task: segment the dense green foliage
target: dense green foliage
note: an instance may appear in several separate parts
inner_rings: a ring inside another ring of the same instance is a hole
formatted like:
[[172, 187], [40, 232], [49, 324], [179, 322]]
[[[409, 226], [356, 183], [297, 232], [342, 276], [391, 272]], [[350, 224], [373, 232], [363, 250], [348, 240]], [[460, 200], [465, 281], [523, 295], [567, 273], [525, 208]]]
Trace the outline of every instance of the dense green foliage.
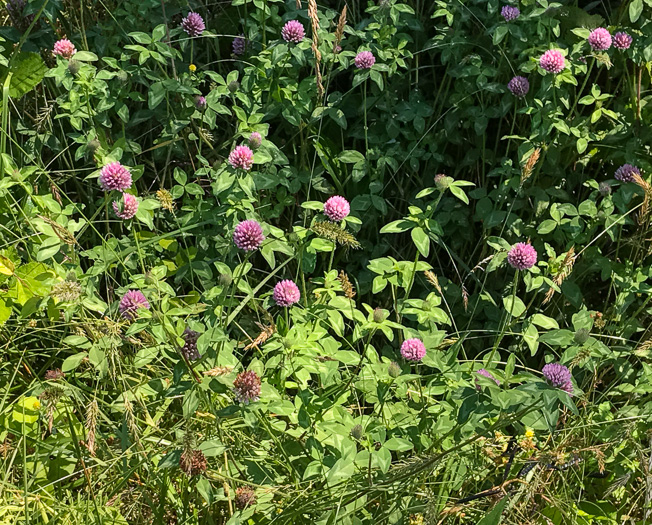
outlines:
[[[4, 8], [0, 33], [0, 342], [0, 524], [403, 524], [646, 523], [652, 510], [652, 332], [652, 230], [652, 126], [652, 1], [592, 2], [521, 0], [519, 17], [506, 21], [498, 0], [392, 0], [318, 3], [298, 0], [236, 0], [206, 5], [158, 1], [11, 0]], [[246, 252], [236, 227], [247, 219], [260, 223], [265, 239]], [[350, 215], [334, 218], [323, 203], [336, 194], [350, 203]], [[564, 67], [554, 75], [539, 57], [559, 49]], [[121, 187], [107, 174], [118, 162], [132, 175]], [[572, 376], [572, 384], [541, 372], [551, 362]], [[298, 302], [278, 290], [286, 278], [299, 286]], [[515, 75], [527, 78], [526, 94], [507, 87]], [[610, 31], [609, 47], [595, 41], [598, 26]], [[127, 293], [147, 308], [125, 310]], [[370, 69], [357, 54], [365, 50], [376, 58]], [[621, 176], [623, 165], [636, 166], [637, 177]], [[200, 14], [206, 27], [199, 27], [188, 11]]]

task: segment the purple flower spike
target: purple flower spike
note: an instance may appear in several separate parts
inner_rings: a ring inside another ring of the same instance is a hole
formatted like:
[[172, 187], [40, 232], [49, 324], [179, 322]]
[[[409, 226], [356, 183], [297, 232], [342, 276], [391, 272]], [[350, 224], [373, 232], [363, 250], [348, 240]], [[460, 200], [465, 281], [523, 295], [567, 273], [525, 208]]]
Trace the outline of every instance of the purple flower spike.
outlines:
[[516, 7], [507, 5], [502, 8], [501, 13], [504, 19], [508, 22], [517, 18], [520, 16], [520, 10]]
[[246, 48], [246, 41], [243, 34], [235, 37], [232, 43], [232, 51], [235, 56], [240, 56], [245, 54]]
[[287, 22], [284, 26], [281, 31], [282, 38], [287, 42], [294, 43], [298, 43], [302, 41], [305, 37], [305, 32], [304, 28], [302, 24], [296, 20], [292, 20]]
[[624, 32], [617, 32], [613, 38], [613, 43], [614, 47], [620, 50], [625, 50], [629, 48], [633, 42], [633, 38], [628, 34]]
[[591, 32], [588, 38], [588, 42], [592, 49], [598, 51], [602, 51], [606, 50], [610, 48], [612, 43], [612, 39], [611, 35], [607, 29], [600, 27]]
[[547, 382], [552, 386], [565, 391], [571, 395], [573, 392], [572, 377], [569, 369], [565, 366], [558, 363], [549, 363], [542, 368], [542, 373]]
[[421, 361], [426, 354], [426, 347], [420, 339], [416, 338], [412, 338], [404, 341], [402, 345], [400, 350], [401, 354], [406, 360], [410, 361], [417, 362]]
[[262, 137], [260, 133], [256, 132], [252, 132], [248, 140], [249, 144], [253, 149], [257, 149], [261, 146], [262, 142]]
[[537, 261], [537, 252], [531, 244], [527, 243], [516, 243], [509, 252], [507, 258], [508, 263], [514, 268], [518, 270], [525, 270], [531, 268]]
[[261, 378], [253, 371], [244, 371], [239, 373], [234, 382], [234, 390], [236, 401], [239, 403], [248, 404], [259, 400], [261, 389]]
[[542, 69], [543, 69], [550, 73], [556, 74], [561, 72], [565, 67], [565, 59], [563, 55], [558, 49], [552, 49], [545, 52], [540, 58], [539, 63]]
[[617, 169], [614, 176], [618, 180], [625, 182], [634, 182], [634, 175], [640, 175], [640, 171], [638, 167], [630, 164], [624, 164]]
[[129, 169], [117, 162], [113, 162], [104, 166], [100, 171], [99, 182], [101, 188], [105, 191], [110, 191], [114, 190], [123, 191], [130, 188], [132, 184], [132, 177]]
[[127, 220], [132, 218], [136, 215], [139, 205], [138, 201], [136, 197], [128, 193], [123, 193], [122, 202], [115, 201], [111, 204], [116, 215], [123, 220]]
[[287, 307], [291, 306], [299, 301], [301, 296], [297, 286], [292, 280], [283, 280], [276, 284], [273, 294], [273, 298], [278, 306]]
[[253, 153], [251, 149], [247, 146], [242, 145], [236, 147], [230, 154], [228, 160], [231, 165], [234, 169], [240, 168], [246, 171], [248, 171], [252, 168], [253, 164]]
[[61, 39], [54, 44], [53, 51], [53, 55], [58, 55], [66, 59], [70, 59], [76, 53], [76, 49], [73, 43], [66, 39]]
[[342, 220], [348, 216], [350, 212], [350, 206], [347, 200], [340, 196], [333, 196], [326, 201], [324, 205], [324, 213], [328, 219], [334, 222], [337, 222]]
[[205, 24], [202, 17], [197, 13], [193, 12], [189, 12], [187, 16], [182, 19], [181, 26], [184, 31], [191, 37], [195, 37], [200, 36], [205, 29]]
[[524, 97], [529, 91], [529, 82], [526, 77], [520, 76], [516, 76], [511, 79], [507, 85], [508, 88], [513, 95], [519, 97]]
[[120, 301], [119, 306], [120, 314], [126, 319], [132, 320], [138, 317], [138, 311], [140, 308], [150, 310], [150, 305], [143, 293], [139, 290], [128, 290]]
[[370, 69], [375, 63], [375, 56], [369, 51], [362, 51], [356, 55], [354, 60], [355, 64], [358, 69]]
[[240, 249], [247, 251], [254, 251], [260, 247], [264, 239], [265, 239], [261, 225], [256, 220], [246, 220], [239, 223], [234, 230], [233, 239], [235, 245]]
[[[492, 380], [498, 385], [500, 385], [500, 381], [493, 376], [490, 372], [483, 368], [477, 370], [476, 374]], [[481, 386], [479, 383], [478, 379], [476, 377], [475, 382], [475, 386], [477, 390], [481, 390]]]

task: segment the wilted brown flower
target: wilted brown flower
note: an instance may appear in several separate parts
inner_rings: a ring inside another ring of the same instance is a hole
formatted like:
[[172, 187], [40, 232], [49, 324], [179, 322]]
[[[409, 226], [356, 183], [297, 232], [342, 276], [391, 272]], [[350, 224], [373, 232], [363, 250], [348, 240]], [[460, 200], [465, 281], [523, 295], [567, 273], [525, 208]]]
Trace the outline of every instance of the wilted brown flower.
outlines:
[[181, 456], [179, 465], [182, 471], [186, 473], [190, 477], [201, 474], [207, 470], [207, 461], [205, 456], [201, 450], [184, 450]]
[[235, 500], [235, 504], [238, 509], [242, 510], [250, 506], [255, 505], [256, 501], [256, 496], [254, 491], [252, 487], [246, 486], [236, 488]]

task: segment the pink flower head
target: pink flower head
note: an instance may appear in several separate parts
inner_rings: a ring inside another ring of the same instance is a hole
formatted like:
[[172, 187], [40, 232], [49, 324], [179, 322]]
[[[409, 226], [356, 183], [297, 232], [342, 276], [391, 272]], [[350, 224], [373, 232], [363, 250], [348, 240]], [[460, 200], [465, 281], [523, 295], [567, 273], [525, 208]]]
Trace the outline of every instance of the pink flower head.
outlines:
[[640, 175], [640, 171], [638, 167], [630, 164], [624, 164], [617, 169], [614, 176], [618, 180], [625, 182], [634, 182], [634, 175]]
[[540, 58], [539, 63], [542, 69], [554, 74], [560, 73], [565, 67], [565, 59], [563, 55], [560, 50], [552, 49], [545, 52]]
[[193, 12], [189, 12], [186, 17], [182, 19], [181, 24], [182, 29], [191, 37], [195, 37], [200, 36], [205, 29], [205, 24], [202, 17], [197, 13]]
[[273, 293], [273, 298], [278, 306], [287, 307], [291, 306], [300, 300], [300, 292], [296, 284], [290, 280], [282, 280], [275, 285]]
[[76, 49], [73, 43], [67, 39], [62, 39], [55, 42], [53, 49], [53, 55], [58, 55], [66, 59], [69, 59], [76, 53]]
[[258, 401], [261, 393], [261, 378], [253, 371], [244, 371], [239, 373], [234, 382], [234, 391], [236, 400], [238, 403], [249, 404], [247, 403]]
[[261, 226], [256, 220], [246, 220], [239, 223], [234, 230], [233, 239], [235, 245], [240, 249], [247, 251], [254, 251], [260, 247], [264, 239], [263, 231]]
[[507, 85], [508, 88], [513, 95], [519, 97], [524, 97], [528, 93], [529, 89], [529, 82], [526, 77], [520, 76], [516, 76], [511, 79]]
[[253, 164], [253, 152], [248, 146], [242, 145], [237, 147], [229, 154], [228, 161], [234, 169], [240, 168], [246, 171], [248, 171], [252, 168]]
[[609, 49], [612, 43], [612, 38], [608, 30], [604, 28], [600, 27], [591, 32], [588, 38], [588, 42], [593, 50], [599, 51], [603, 51]]
[[629, 48], [633, 42], [633, 38], [628, 34], [624, 32], [617, 32], [613, 38], [613, 43], [614, 47], [620, 50], [625, 50]]
[[507, 5], [502, 8], [501, 13], [501, 14], [506, 21], [510, 21], [515, 19], [519, 17], [520, 13], [520, 10], [516, 7], [515, 7]]
[[403, 357], [407, 360], [415, 362], [421, 361], [426, 354], [426, 347], [420, 339], [416, 338], [412, 338], [404, 341], [401, 347], [400, 352]]
[[253, 149], [257, 149], [261, 146], [262, 142], [262, 137], [260, 133], [256, 132], [252, 132], [248, 140], [249, 144]]
[[129, 169], [117, 162], [111, 162], [103, 167], [100, 172], [99, 181], [100, 187], [105, 191], [109, 191], [114, 190], [123, 191], [131, 187], [132, 183], [132, 177]]
[[542, 373], [547, 382], [552, 386], [565, 391], [571, 395], [573, 392], [572, 377], [569, 369], [565, 366], [558, 363], [549, 363], [542, 368]]
[[207, 104], [205, 96], [197, 95], [194, 99], [196, 109], [200, 111], [202, 111], [206, 108]]
[[525, 270], [531, 268], [537, 261], [537, 252], [531, 244], [527, 243], [516, 243], [511, 249], [508, 254], [507, 259], [508, 263], [514, 268], [518, 270]]
[[302, 24], [296, 20], [289, 20], [284, 26], [281, 31], [282, 38], [287, 42], [295, 43], [299, 43], [303, 40], [305, 36], [305, 32], [304, 28]]
[[356, 55], [354, 61], [357, 68], [362, 69], [370, 69], [375, 63], [376, 59], [372, 52], [368, 51], [362, 51]]
[[[477, 374], [484, 377], [492, 380], [498, 385], [500, 385], [500, 381], [493, 376], [490, 372], [483, 368], [481, 368], [475, 373]], [[481, 390], [481, 387], [477, 378], [476, 377], [475, 383], [476, 389]]]
[[127, 319], [135, 319], [138, 315], [138, 311], [140, 308], [150, 310], [150, 305], [143, 293], [139, 290], [128, 290], [120, 301], [119, 306], [120, 315]]
[[122, 202], [116, 201], [112, 203], [113, 210], [118, 217], [124, 220], [127, 220], [132, 218], [136, 215], [139, 205], [138, 201], [136, 197], [128, 193], [123, 193], [122, 198]]
[[350, 206], [348, 201], [344, 198], [340, 196], [332, 196], [324, 203], [324, 213], [329, 220], [336, 222], [341, 221], [349, 215], [350, 211]]

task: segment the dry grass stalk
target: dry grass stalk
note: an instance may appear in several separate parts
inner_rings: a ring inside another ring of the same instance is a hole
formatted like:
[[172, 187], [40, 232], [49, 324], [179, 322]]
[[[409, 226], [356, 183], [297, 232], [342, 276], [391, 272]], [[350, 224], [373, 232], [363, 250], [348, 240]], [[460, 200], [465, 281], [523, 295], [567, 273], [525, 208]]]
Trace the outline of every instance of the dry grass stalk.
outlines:
[[156, 194], [158, 200], [163, 208], [170, 212], [174, 212], [174, 204], [173, 199], [171, 193], [167, 190], [162, 188], [157, 191]]
[[[571, 273], [577, 256], [575, 254], [574, 246], [571, 246], [566, 255], [562, 264], [561, 268], [557, 274], [553, 279], [553, 281], [557, 286], [561, 286], [563, 282]], [[551, 287], [547, 292], [543, 302], [544, 305], [549, 302], [555, 293], [555, 289]]]
[[434, 272], [430, 271], [431, 270], [427, 270], [423, 272], [425, 276], [427, 281], [436, 289], [441, 296], [443, 296], [443, 293], [437, 277]]
[[638, 174], [633, 174], [633, 181], [641, 187], [644, 191], [644, 199], [642, 204], [641, 209], [637, 217], [639, 225], [644, 225], [648, 223], [650, 218], [650, 202], [652, 198], [652, 186], [644, 179]]
[[333, 50], [335, 50], [340, 44], [343, 38], [344, 29], [346, 25], [347, 6], [345, 5], [340, 15], [336, 29], [335, 34], [335, 40]]
[[203, 372], [205, 376], [213, 377], [222, 376], [227, 374], [231, 372], [233, 369], [232, 367], [224, 366], [219, 366]]
[[344, 271], [340, 271], [338, 278], [341, 284], [346, 297], [350, 299], [354, 299], [356, 292], [346, 273]]
[[319, 236], [337, 243], [347, 248], [360, 249], [361, 245], [357, 239], [351, 234], [336, 224], [322, 221], [323, 222], [315, 222], [311, 228]]
[[97, 426], [97, 422], [99, 411], [97, 400], [93, 399], [87, 408], [86, 417], [86, 427], [88, 434], [88, 438], [86, 444], [86, 446], [91, 456], [95, 456], [96, 434]]
[[55, 221], [47, 217], [40, 215], [37, 216], [51, 226], [55, 234], [59, 237], [61, 241], [71, 246], [77, 244], [75, 237], [67, 230], [62, 226]]
[[315, 58], [315, 73], [317, 86], [318, 98], [322, 98], [324, 94], [324, 88], [322, 83], [321, 66], [321, 54], [318, 48], [319, 39], [318, 38], [318, 32], [320, 27], [319, 22], [316, 0], [309, 0], [308, 5], [308, 14], [311, 21], [312, 31], [312, 43], [311, 47]]
[[252, 342], [245, 346], [244, 351], [248, 350], [252, 348], [258, 348], [264, 344], [276, 331], [276, 327], [273, 321], [270, 325], [266, 326], [259, 323], [255, 323], [261, 328], [261, 332]]
[[521, 186], [530, 178], [533, 172], [534, 168], [540, 157], [541, 150], [540, 148], [536, 148], [525, 163], [522, 168], [520, 182]]

